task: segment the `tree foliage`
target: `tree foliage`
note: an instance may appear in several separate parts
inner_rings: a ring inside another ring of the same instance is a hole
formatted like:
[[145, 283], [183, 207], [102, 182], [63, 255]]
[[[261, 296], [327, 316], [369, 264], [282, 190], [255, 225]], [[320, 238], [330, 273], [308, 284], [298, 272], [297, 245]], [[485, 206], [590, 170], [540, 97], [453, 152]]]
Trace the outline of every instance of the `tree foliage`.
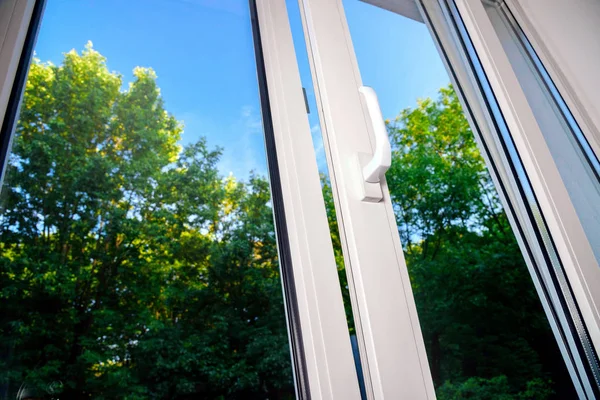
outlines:
[[[434, 382], [441, 390], [438, 397], [450, 399], [548, 398], [555, 388], [560, 398], [572, 395], [569, 379], [517, 243], [467, 121], [463, 114], [456, 94], [451, 87], [441, 88], [437, 100], [420, 100], [415, 108], [403, 110], [395, 120], [387, 122], [393, 149], [392, 166], [386, 175], [405, 254]], [[535, 397], [522, 397], [534, 390]]]
[[209, 149], [204, 138], [183, 148], [178, 144], [184, 127], [166, 111], [152, 69], [135, 68], [133, 81], [122, 91], [122, 77], [108, 70], [104, 58], [89, 45], [82, 53], [68, 52], [59, 67], [35, 60], [31, 66], [6, 185], [3, 190], [3, 208], [0, 223], [0, 294], [2, 305], [0, 328], [4, 356], [0, 362], [0, 377], [5, 395], [12, 394], [21, 386], [34, 391], [60, 393], [60, 398], [114, 399], [208, 397], [278, 398], [293, 393], [272, 218], [268, 182], [254, 175], [246, 183], [220, 177], [216, 167], [221, 151]]
[[[291, 372], [268, 181], [254, 174], [246, 182], [220, 176], [217, 167], [221, 149], [211, 149], [204, 138], [181, 148], [182, 124], [166, 110], [152, 69], [135, 68], [133, 81], [123, 90], [123, 77], [107, 69], [106, 60], [88, 44], [82, 53], [68, 52], [59, 67], [36, 60], [32, 63], [2, 199], [0, 225], [0, 398], [13, 398], [19, 389], [41, 398], [81, 399], [292, 398]], [[441, 88], [439, 100], [421, 100], [415, 108], [404, 110], [388, 127], [394, 150], [392, 166], [387, 176], [434, 380], [441, 399], [545, 399], [570, 393], [562, 363], [507, 219], [452, 88]], [[328, 179], [323, 178], [325, 199], [342, 286], [346, 286], [342, 251]], [[348, 319], [353, 330], [348, 295], [345, 291]]]
[[[440, 399], [516, 400], [529, 399], [571, 398], [575, 395], [520, 251], [491, 179], [455, 93], [451, 87], [440, 88], [439, 98], [420, 100], [416, 107], [403, 110], [395, 120], [386, 122], [393, 150], [391, 167], [386, 176], [410, 277], [434, 383]], [[344, 272], [344, 262], [331, 189], [327, 176], [322, 176], [324, 195], [338, 269]], [[344, 293], [349, 325], [353, 327], [348, 289]], [[343, 287], [347, 281], [344, 273], [339, 275]]]

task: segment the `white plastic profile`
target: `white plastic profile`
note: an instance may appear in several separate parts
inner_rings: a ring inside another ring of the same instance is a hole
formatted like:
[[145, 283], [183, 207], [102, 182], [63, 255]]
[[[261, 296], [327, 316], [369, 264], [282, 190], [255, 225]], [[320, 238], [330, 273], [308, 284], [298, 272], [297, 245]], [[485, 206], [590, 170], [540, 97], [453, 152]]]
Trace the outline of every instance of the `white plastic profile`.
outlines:
[[377, 96], [373, 88], [367, 86], [363, 86], [358, 89], [367, 107], [375, 138], [375, 150], [372, 158], [363, 168], [363, 175], [365, 182], [372, 183], [376, 183], [380, 182], [391, 165], [391, 147], [387, 131], [381, 111]]

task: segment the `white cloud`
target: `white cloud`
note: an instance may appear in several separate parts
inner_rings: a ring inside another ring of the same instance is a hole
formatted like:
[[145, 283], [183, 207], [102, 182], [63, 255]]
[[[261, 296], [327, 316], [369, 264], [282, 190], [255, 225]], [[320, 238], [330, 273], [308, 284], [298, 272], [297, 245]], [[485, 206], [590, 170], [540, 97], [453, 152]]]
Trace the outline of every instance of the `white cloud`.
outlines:
[[266, 175], [267, 171], [266, 155], [264, 148], [264, 141], [262, 123], [260, 111], [251, 106], [243, 106], [240, 111], [239, 116], [231, 125], [231, 133], [229, 143], [221, 145], [224, 149], [219, 166], [220, 171], [224, 175], [232, 174], [239, 179], [247, 179], [251, 171], [261, 175]]

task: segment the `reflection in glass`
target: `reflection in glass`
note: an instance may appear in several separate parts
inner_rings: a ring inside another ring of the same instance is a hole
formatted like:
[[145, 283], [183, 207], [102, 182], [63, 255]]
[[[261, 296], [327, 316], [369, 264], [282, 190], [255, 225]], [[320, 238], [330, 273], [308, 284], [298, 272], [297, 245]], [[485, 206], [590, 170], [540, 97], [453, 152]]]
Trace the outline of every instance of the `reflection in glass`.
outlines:
[[424, 24], [356, 0], [344, 0], [344, 7], [363, 82], [377, 91], [392, 145], [392, 165], [386, 176], [415, 298], [433, 380], [438, 399], [474, 398], [541, 399], [576, 397], [567, 372], [518, 245], [466, 118], [429, 33]]

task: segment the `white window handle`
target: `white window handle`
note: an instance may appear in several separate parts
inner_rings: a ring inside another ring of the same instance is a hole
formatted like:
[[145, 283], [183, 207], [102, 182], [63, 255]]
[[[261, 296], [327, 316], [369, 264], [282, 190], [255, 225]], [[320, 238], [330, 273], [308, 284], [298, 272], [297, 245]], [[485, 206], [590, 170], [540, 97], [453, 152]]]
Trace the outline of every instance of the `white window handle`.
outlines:
[[363, 86], [358, 89], [366, 105], [375, 137], [375, 150], [372, 158], [363, 168], [363, 175], [365, 182], [372, 183], [376, 183], [380, 182], [391, 165], [391, 146], [389, 140], [388, 134], [381, 111], [377, 96], [373, 88], [367, 86]]
[[359, 92], [368, 112], [375, 138], [375, 150], [372, 155], [363, 153], [357, 154], [357, 179], [360, 183], [360, 195], [362, 200], [375, 203], [380, 202], [383, 198], [383, 194], [380, 183], [391, 164], [391, 148], [386, 127], [383, 118], [376, 93], [371, 87], [363, 86], [359, 88]]

